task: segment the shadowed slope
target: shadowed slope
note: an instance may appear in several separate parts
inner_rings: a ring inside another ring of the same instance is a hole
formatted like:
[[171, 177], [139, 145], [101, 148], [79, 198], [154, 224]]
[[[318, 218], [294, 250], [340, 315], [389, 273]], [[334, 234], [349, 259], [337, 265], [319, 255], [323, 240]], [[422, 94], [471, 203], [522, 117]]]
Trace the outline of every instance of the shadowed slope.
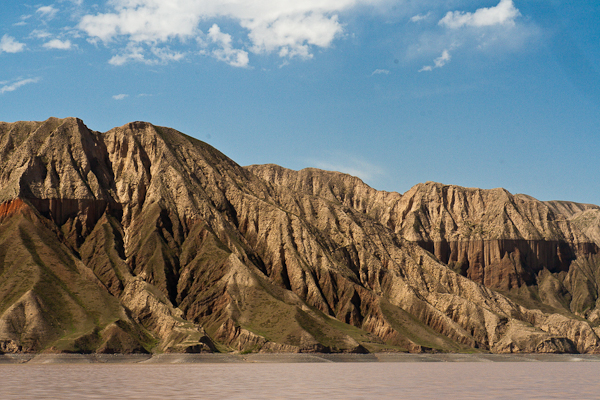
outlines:
[[45, 350], [86, 352], [95, 351], [128, 353], [133, 352], [144, 352], [144, 333], [128, 316], [117, 300], [108, 293], [92, 272], [57, 239], [57, 234], [27, 203], [23, 203], [10, 215], [5, 215], [0, 225], [0, 345], [4, 350], [17, 349], [28, 352]]

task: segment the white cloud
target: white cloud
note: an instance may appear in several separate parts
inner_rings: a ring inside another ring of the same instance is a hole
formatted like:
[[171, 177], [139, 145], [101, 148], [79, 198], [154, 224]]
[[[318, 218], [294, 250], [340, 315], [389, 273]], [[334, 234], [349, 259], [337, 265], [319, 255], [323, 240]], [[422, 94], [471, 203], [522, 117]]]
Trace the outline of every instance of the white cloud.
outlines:
[[149, 65], [165, 64], [170, 61], [178, 61], [184, 58], [185, 54], [183, 53], [172, 51], [167, 47], [163, 48], [151, 47], [150, 52], [154, 57], [150, 59], [146, 58], [145, 51], [143, 47], [134, 43], [129, 43], [126, 47], [123, 53], [114, 56], [107, 62], [112, 65], [120, 66], [130, 62], [140, 62]]
[[312, 159], [306, 160], [308, 164], [316, 168], [346, 173], [360, 178], [365, 181], [369, 181], [374, 179], [377, 177], [385, 174], [385, 172], [382, 168], [354, 155], [341, 151], [334, 151], [332, 152], [326, 151], [319, 160]]
[[44, 39], [48, 38], [52, 36], [53, 35], [45, 30], [41, 30], [35, 29], [29, 35], [30, 38]]
[[118, 100], [122, 100], [128, 97], [130, 95], [124, 94], [120, 94], [112, 96], [113, 99]]
[[513, 26], [515, 19], [521, 15], [518, 9], [514, 5], [512, 0], [501, 0], [496, 7], [484, 8], [477, 9], [474, 13], [458, 11], [449, 12], [439, 21], [439, 25], [454, 29], [460, 28], [466, 26], [481, 27], [499, 25], [508, 25]]
[[410, 18], [410, 21], [416, 23], [425, 20], [429, 18], [431, 14], [431, 12], [428, 12], [428, 13], [424, 15], [420, 14], [414, 16]]
[[51, 5], [47, 6], [45, 6], [39, 7], [36, 11], [40, 16], [49, 19], [53, 19], [59, 10], [55, 8]]
[[232, 39], [229, 34], [222, 33], [218, 25], [214, 24], [208, 31], [208, 37], [210, 38], [211, 42], [217, 44], [218, 48], [212, 51], [212, 55], [217, 59], [235, 67], [244, 67], [248, 66], [249, 60], [248, 53], [245, 51], [233, 48], [231, 44]]
[[161, 48], [157, 47], [153, 47], [151, 50], [152, 54], [156, 57], [155, 60], [151, 60], [150, 63], [166, 63], [172, 61], [180, 61], [187, 56], [183, 53], [170, 50], [170, 48], [166, 47]]
[[26, 79], [21, 79], [16, 81], [11, 84], [5, 84], [8, 82], [3, 82], [4, 86], [0, 87], [0, 94], [3, 94], [7, 92], [11, 92], [25, 85], [32, 83], [36, 83], [40, 81], [40, 78], [30, 78]]
[[328, 16], [321, 14], [310, 13], [285, 16], [272, 21], [258, 19], [242, 21], [241, 25], [250, 31], [249, 37], [253, 45], [252, 50], [256, 53], [265, 53], [278, 52], [280, 57], [287, 58], [299, 57], [306, 59], [313, 57], [309, 47], [314, 46], [325, 48], [329, 47], [335, 38], [343, 32], [342, 26], [338, 21], [338, 15]]
[[441, 68], [451, 60], [451, 56], [448, 50], [447, 49], [443, 50], [442, 55], [434, 60], [434, 65], [425, 66], [420, 69], [419, 72], [430, 71], [431, 71], [435, 68]]
[[9, 36], [5, 33], [0, 40], [0, 52], [14, 53], [21, 52], [25, 48], [25, 44], [19, 42], [13, 37]]
[[390, 71], [386, 69], [377, 69], [373, 71], [372, 76], [375, 75], [383, 74], [387, 75], [390, 74]]
[[383, 174], [383, 170], [376, 166], [361, 160], [355, 159], [351, 159], [344, 163], [332, 163], [321, 161], [314, 162], [315, 167], [320, 169], [341, 172], [360, 178], [364, 181], [368, 181], [373, 179], [377, 176]]
[[147, 61], [144, 56], [144, 51], [142, 47], [131, 43], [126, 47], [124, 54], [115, 55], [107, 62], [112, 65], [119, 66], [123, 65], [129, 61], [133, 61], [147, 63]]
[[53, 39], [48, 42], [43, 44], [43, 48], [51, 49], [68, 50], [72, 48], [72, 44], [70, 40], [62, 41], [58, 39]]
[[[414, 41], [407, 46], [407, 59], [420, 59], [425, 58], [434, 59], [432, 65], [424, 65], [418, 72], [431, 71], [437, 68], [441, 68], [451, 60], [451, 55], [457, 58], [467, 53], [477, 51], [479, 55], [497, 57], [508, 52], [519, 51], [532, 45], [540, 35], [540, 29], [532, 22], [524, 18], [519, 18], [521, 14], [512, 0], [496, 0], [496, 5], [491, 7], [477, 9], [473, 12], [454, 11], [447, 12], [444, 17], [439, 20], [436, 28], [422, 31]], [[460, 53], [456, 50], [460, 49]]]
[[[257, 54], [275, 53], [286, 59], [297, 57], [306, 59], [312, 57], [313, 48], [326, 48], [331, 46], [332, 42], [344, 33], [344, 26], [339, 21], [338, 14], [360, 5], [376, 5], [390, 0], [233, 0], [172, 0], [168, 1], [152, 0], [113, 0], [108, 3], [112, 8], [111, 12], [84, 15], [77, 27], [87, 34], [91, 41], [101, 41], [105, 43], [112, 43], [124, 38], [130, 43], [157, 47], [161, 43], [169, 42], [175, 39], [182, 42], [195, 38], [204, 37], [200, 24], [213, 25], [208, 21], [225, 19], [238, 23], [245, 35], [234, 40], [230, 33], [224, 33], [219, 30], [221, 35], [207, 33], [210, 44], [219, 46], [214, 50], [208, 50], [209, 54], [231, 65], [246, 66], [247, 51], [236, 49], [234, 45], [240, 39], [247, 43], [247, 48]], [[227, 41], [223, 35], [228, 35], [231, 40]]]

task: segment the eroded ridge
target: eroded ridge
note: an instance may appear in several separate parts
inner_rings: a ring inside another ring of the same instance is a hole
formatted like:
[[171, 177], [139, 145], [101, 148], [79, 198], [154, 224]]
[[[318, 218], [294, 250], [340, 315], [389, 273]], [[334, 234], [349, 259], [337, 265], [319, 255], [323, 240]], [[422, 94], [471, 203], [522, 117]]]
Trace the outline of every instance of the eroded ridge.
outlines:
[[89, 130], [80, 119], [52, 119], [42, 122], [0, 123], [0, 352], [93, 352], [97, 353], [224, 352], [480, 352], [595, 353], [599, 351], [597, 294], [600, 207], [566, 202], [544, 202], [500, 189], [480, 190], [431, 183], [419, 184], [404, 194], [377, 191], [350, 175], [312, 169], [293, 171], [273, 165], [241, 167], [210, 146], [174, 130], [139, 121], [102, 133]]

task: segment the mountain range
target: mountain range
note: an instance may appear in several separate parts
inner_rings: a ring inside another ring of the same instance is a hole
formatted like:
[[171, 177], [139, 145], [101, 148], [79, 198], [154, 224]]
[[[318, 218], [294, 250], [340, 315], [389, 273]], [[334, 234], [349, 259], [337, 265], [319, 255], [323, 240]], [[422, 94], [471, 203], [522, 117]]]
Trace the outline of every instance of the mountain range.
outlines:
[[88, 129], [80, 119], [51, 119], [41, 122], [0, 123], [0, 353], [34, 352], [127, 353], [194, 352], [394, 352], [600, 353], [600, 309], [597, 296], [600, 279], [600, 206], [562, 201], [541, 201], [501, 189], [482, 190], [429, 182], [416, 185], [404, 194], [375, 190], [351, 175], [309, 168], [297, 172], [275, 165], [241, 166], [207, 144], [169, 128], [136, 121], [103, 133]]

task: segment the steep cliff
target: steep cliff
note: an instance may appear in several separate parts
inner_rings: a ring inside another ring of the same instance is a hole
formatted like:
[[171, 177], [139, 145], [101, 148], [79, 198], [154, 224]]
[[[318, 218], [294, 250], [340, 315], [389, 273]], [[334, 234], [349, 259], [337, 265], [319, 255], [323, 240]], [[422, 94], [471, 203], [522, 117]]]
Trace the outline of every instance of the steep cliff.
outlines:
[[79, 120], [70, 118], [36, 122], [0, 123], [0, 275], [4, 284], [0, 285], [0, 351], [292, 351], [383, 351], [600, 352], [600, 341], [594, 328], [597, 318], [597, 260], [593, 233], [598, 231], [595, 206], [539, 202], [524, 196], [513, 196], [502, 190], [484, 191], [426, 183], [403, 195], [377, 191], [352, 176], [317, 170], [292, 171], [273, 165], [242, 167], [208, 145], [173, 130], [138, 121], [103, 133], [91, 131]]

